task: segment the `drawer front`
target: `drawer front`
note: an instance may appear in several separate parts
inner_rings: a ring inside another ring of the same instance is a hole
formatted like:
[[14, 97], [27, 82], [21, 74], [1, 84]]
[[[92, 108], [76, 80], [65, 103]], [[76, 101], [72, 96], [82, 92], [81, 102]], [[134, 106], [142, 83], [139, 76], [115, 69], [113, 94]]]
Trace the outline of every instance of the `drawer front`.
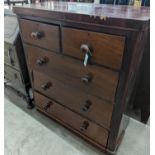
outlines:
[[19, 64], [16, 51], [15, 47], [9, 44], [5, 43], [4, 46], [4, 63], [17, 69], [19, 69]]
[[95, 121], [96, 122], [106, 128], [109, 128], [110, 124], [111, 117], [113, 108], [113, 105], [102, 100], [98, 98], [83, 92], [79, 91], [75, 88], [72, 88], [68, 86], [64, 83], [62, 83], [57, 80], [42, 73], [37, 71], [33, 71], [34, 81], [34, 89], [51, 98], [56, 100], [60, 103], [75, 111], [91, 120]]
[[68, 28], [63, 28], [62, 33], [63, 52], [68, 55], [84, 60], [84, 58], [87, 52], [89, 53], [87, 49], [91, 52], [92, 56], [90, 56], [90, 62], [102, 65], [119, 70], [121, 67], [123, 54], [125, 41], [125, 37], [118, 36], [105, 34], [101, 33], [86, 31]]
[[5, 78], [11, 82], [15, 85], [22, 85], [23, 81], [22, 83], [22, 78], [20, 72], [19, 72], [16, 70], [12, 68], [7, 65], [4, 65], [4, 74]]
[[60, 48], [59, 41], [59, 27], [57, 26], [45, 24], [37, 22], [26, 20], [20, 19], [20, 22], [22, 34], [24, 42], [25, 42], [39, 46], [45, 48], [58, 52], [59, 52]]
[[[80, 61], [72, 59], [62, 55], [54, 53], [55, 52], [49, 52], [45, 50], [38, 48], [30, 46], [26, 46], [26, 49], [30, 68], [40, 70], [44, 72], [61, 81], [67, 85], [69, 85], [94, 96], [104, 99], [111, 102], [114, 102], [116, 89], [118, 80], [118, 73], [102, 67], [100, 67], [93, 65], [85, 67], [80, 63]], [[41, 63], [44, 59], [45, 61], [46, 62], [42, 63]]]
[[108, 136], [108, 132], [103, 128], [88, 120], [73, 112], [66, 108], [51, 100], [35, 92], [35, 94], [34, 92], [36, 106], [50, 116], [66, 126], [73, 129], [74, 130], [78, 133], [84, 135], [89, 138], [95, 141], [101, 145], [106, 146]]

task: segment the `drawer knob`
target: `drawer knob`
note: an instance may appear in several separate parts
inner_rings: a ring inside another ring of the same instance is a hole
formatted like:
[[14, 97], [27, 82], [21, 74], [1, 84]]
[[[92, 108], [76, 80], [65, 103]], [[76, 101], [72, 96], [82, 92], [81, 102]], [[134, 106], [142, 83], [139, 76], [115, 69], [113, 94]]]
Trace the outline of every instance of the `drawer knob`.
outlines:
[[83, 105], [81, 109], [83, 112], [87, 112], [90, 108], [90, 107], [92, 104], [90, 100], [87, 100], [85, 104]]
[[10, 64], [13, 66], [14, 66], [14, 62], [12, 54], [12, 49], [10, 47], [8, 50], [8, 56], [10, 60]]
[[91, 46], [87, 44], [81, 44], [80, 48], [81, 52], [85, 54], [84, 57], [84, 62], [83, 63], [86, 68], [87, 64], [89, 64], [92, 56], [92, 53], [93, 51]]
[[17, 79], [18, 77], [16, 73], [14, 73], [14, 78]]
[[47, 63], [48, 60], [47, 57], [45, 57], [43, 58], [37, 59], [37, 63], [39, 66], [43, 66], [42, 65]]
[[45, 90], [49, 89], [52, 85], [50, 82], [48, 82], [40, 87], [44, 90]]
[[82, 82], [86, 83], [86, 84], [92, 81], [93, 77], [94, 76], [90, 73], [88, 73], [88, 74], [81, 78]]
[[89, 122], [88, 121], [84, 121], [81, 127], [80, 128], [81, 133], [82, 132], [86, 131], [89, 126]]
[[93, 52], [92, 47], [90, 44], [81, 44], [80, 48], [81, 52], [85, 53], [89, 53], [89, 51], [91, 55], [92, 54], [92, 50]]
[[35, 40], [39, 39], [43, 37], [43, 33], [39, 32], [33, 32], [31, 33], [31, 37], [34, 41]]
[[48, 101], [44, 107], [44, 110], [47, 111], [50, 107], [52, 105], [52, 101], [49, 101], [49, 103]]

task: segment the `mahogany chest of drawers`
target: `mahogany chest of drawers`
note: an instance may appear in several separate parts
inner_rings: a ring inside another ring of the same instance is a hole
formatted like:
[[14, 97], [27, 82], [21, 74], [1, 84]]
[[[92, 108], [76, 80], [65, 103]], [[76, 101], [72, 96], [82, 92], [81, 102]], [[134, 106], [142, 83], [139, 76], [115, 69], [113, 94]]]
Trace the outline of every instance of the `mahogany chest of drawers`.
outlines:
[[107, 153], [111, 154], [115, 152], [124, 134], [128, 121], [124, 115], [129, 99], [130, 99], [139, 69], [144, 51], [147, 38], [149, 31], [149, 8], [144, 7], [136, 8], [129, 6], [120, 6], [104, 5], [58, 2], [45, 2], [43, 3], [14, 7], [14, 11], [17, 15], [19, 21], [21, 34], [28, 66], [31, 77], [36, 108], [83, 138], [90, 143]]
[[11, 10], [7, 9], [5, 9], [4, 12], [4, 25], [5, 29], [4, 36], [4, 70], [5, 86], [14, 90], [19, 94], [25, 98], [28, 104], [28, 108], [32, 108], [33, 107], [32, 103], [32, 99], [29, 94], [31, 87], [28, 71], [24, 54], [24, 52], [21, 39], [19, 32], [19, 28], [18, 21], [16, 16]]

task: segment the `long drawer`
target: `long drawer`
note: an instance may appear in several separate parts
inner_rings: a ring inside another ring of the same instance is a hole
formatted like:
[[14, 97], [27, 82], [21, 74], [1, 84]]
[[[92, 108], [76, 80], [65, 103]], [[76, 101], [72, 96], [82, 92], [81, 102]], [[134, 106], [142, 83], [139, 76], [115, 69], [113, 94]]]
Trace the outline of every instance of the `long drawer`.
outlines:
[[92, 55], [91, 59], [91, 63], [95, 63], [119, 70], [121, 68], [123, 55], [125, 43], [125, 37], [121, 36], [112, 35], [101, 33], [94, 32], [81, 30], [70, 28], [62, 28], [62, 35], [63, 51], [65, 54], [78, 58], [82, 60], [84, 59], [85, 55], [88, 51], [88, 48]]
[[50, 25], [33, 21], [28, 20], [20, 19], [21, 30], [23, 38], [23, 41], [28, 43], [32, 44], [45, 48], [58, 52], [59, 52], [60, 48], [59, 35], [59, 27], [54, 25]]
[[103, 128], [88, 120], [73, 112], [57, 103], [52, 100], [47, 98], [43, 96], [38, 93], [34, 92], [35, 100], [35, 101], [37, 108], [44, 112], [51, 117], [55, 119], [61, 123], [68, 127], [77, 133], [81, 135], [83, 135], [87, 137], [88, 139], [93, 140], [99, 144], [106, 147], [108, 135], [108, 131], [107, 131]]
[[17, 56], [16, 50], [14, 46], [5, 42], [4, 47], [4, 63], [17, 69], [19, 69], [19, 64]]
[[71, 88], [64, 83], [60, 82], [57, 80], [42, 73], [37, 71], [33, 71], [34, 81], [34, 89], [51, 98], [58, 101], [60, 103], [75, 111], [91, 120], [92, 120], [96, 122], [102, 126], [106, 128], [109, 128], [110, 124], [113, 107], [113, 105], [102, 100], [98, 98], [88, 94], [84, 93], [81, 91], [79, 91], [75, 88]]
[[80, 61], [72, 59], [62, 55], [52, 52], [46, 51], [46, 50], [31, 46], [25, 45], [25, 48], [27, 52], [28, 62], [31, 69], [36, 69], [41, 71], [61, 81], [67, 85], [74, 87], [79, 90], [87, 93], [96, 97], [107, 100], [107, 101], [114, 102], [115, 98], [115, 93], [118, 81], [118, 72], [115, 72], [110, 70], [103, 67], [99, 67], [94, 65], [90, 65], [86, 67], [83, 66]]

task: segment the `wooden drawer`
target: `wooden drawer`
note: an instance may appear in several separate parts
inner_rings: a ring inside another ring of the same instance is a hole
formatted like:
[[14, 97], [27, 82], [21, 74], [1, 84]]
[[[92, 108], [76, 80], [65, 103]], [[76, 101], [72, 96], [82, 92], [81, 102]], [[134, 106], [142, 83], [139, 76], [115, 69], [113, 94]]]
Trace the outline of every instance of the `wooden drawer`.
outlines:
[[88, 120], [73, 112], [57, 103], [52, 100], [47, 98], [43, 96], [38, 93], [34, 92], [36, 106], [42, 111], [44, 112], [64, 125], [68, 127], [77, 133], [85, 136], [95, 141], [101, 145], [106, 146], [107, 143], [108, 133], [105, 129]]
[[113, 109], [113, 105], [109, 103], [105, 102], [105, 101], [93, 96], [77, 90], [76, 88], [72, 88], [67, 85], [64, 83], [60, 82], [57, 80], [42, 73], [37, 71], [33, 71], [34, 81], [34, 89], [51, 98], [56, 100], [60, 103], [75, 111], [91, 120], [95, 121], [96, 122], [106, 128], [109, 128]]
[[[30, 68], [40, 70], [49, 75], [61, 81], [67, 85], [69, 85], [81, 91], [84, 91], [89, 94], [99, 98], [104, 99], [108, 101], [114, 102], [116, 89], [118, 80], [118, 73], [110, 70], [93, 65], [86, 67], [83, 66], [80, 62], [80, 61], [72, 59], [62, 55], [51, 52], [38, 48], [30, 46], [25, 46], [26, 48], [28, 60], [30, 67]], [[38, 61], [40, 64], [40, 61], [45, 60], [44, 64], [38, 65]], [[84, 82], [89, 78], [91, 78], [88, 82]]]
[[59, 52], [60, 48], [59, 41], [59, 27], [57, 26], [45, 24], [37, 22], [21, 19], [20, 18], [21, 32], [22, 30], [23, 41], [28, 43], [32, 44], [45, 48], [58, 52]]
[[22, 84], [23, 83], [22, 78], [20, 72], [12, 68], [7, 65], [4, 65], [4, 74], [5, 78], [14, 83], [15, 84]]
[[17, 69], [19, 69], [19, 64], [17, 56], [16, 50], [14, 46], [9, 44], [5, 42], [4, 47], [4, 63]]
[[[110, 35], [102, 33], [93, 32], [80, 30], [76, 29], [68, 28], [62, 28], [62, 34], [63, 52], [68, 55], [84, 60], [85, 55], [86, 51], [85, 46], [89, 45], [88, 46], [92, 54], [92, 56], [90, 60], [90, 62], [102, 65], [119, 70], [121, 67], [123, 54], [125, 42], [125, 37], [118, 36], [114, 35]], [[82, 48], [83, 50], [83, 52], [79, 49]]]

